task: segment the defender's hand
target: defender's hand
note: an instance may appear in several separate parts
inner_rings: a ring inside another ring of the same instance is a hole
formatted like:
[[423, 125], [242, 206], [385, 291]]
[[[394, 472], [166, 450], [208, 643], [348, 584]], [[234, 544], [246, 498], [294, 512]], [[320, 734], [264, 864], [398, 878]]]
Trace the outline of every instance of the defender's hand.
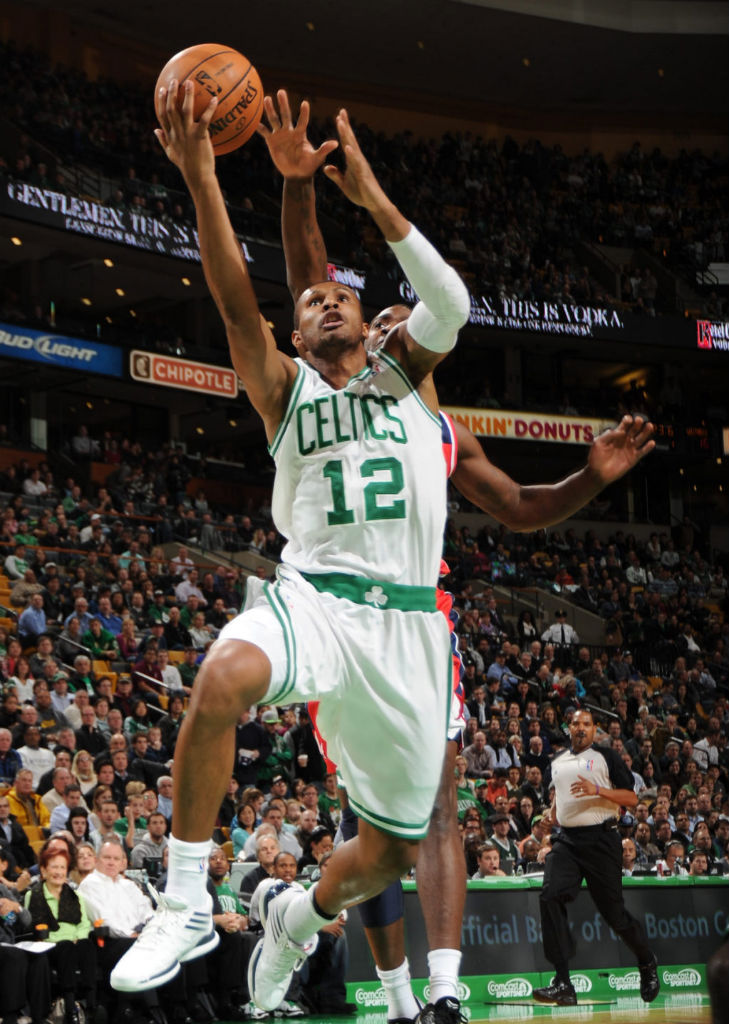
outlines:
[[274, 164], [283, 177], [289, 180], [306, 180], [312, 178], [329, 154], [338, 147], [339, 143], [335, 140], [327, 140], [315, 150], [307, 136], [310, 108], [308, 101], [304, 100], [301, 104], [298, 118], [294, 126], [287, 93], [284, 89], [277, 91], [278, 109], [270, 96], [264, 97], [264, 109], [270, 128], [260, 121], [256, 131], [264, 138]]
[[594, 441], [588, 454], [588, 466], [598, 475], [604, 486], [614, 482], [634, 467], [638, 462], [655, 448], [655, 441], [651, 439], [655, 429], [652, 423], [646, 421], [640, 416], [625, 415], [618, 426], [601, 434]]

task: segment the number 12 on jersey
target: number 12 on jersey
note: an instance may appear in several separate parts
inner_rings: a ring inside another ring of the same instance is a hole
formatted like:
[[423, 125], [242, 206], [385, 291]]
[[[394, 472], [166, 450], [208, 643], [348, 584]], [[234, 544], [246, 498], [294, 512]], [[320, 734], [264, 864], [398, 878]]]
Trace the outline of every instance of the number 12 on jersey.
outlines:
[[[367, 459], [360, 465], [360, 475], [363, 480], [370, 480], [363, 487], [364, 511], [364, 521], [392, 520], [406, 518], [406, 504], [404, 499], [394, 497], [402, 492], [405, 484], [401, 462], [393, 457]], [[331, 490], [333, 507], [327, 513], [327, 523], [331, 526], [353, 524], [356, 519], [354, 510], [348, 502], [348, 497], [345, 491], [343, 464], [341, 460], [330, 460], [323, 466], [323, 476], [329, 480]], [[374, 480], [376, 474], [384, 474]]]

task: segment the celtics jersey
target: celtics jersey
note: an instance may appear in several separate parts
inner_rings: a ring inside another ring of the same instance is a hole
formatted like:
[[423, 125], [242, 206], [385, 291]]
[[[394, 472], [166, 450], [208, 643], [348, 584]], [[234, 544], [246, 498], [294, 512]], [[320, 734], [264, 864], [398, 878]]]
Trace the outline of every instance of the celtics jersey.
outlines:
[[335, 390], [306, 362], [297, 358], [298, 371], [286, 413], [269, 448], [277, 467], [273, 496], [273, 519], [278, 530], [288, 541], [282, 553], [282, 560], [303, 573], [347, 573], [405, 585], [433, 587], [437, 583], [446, 511], [446, 467], [441, 453], [442, 431], [440, 418], [429, 411], [396, 360], [381, 351], [370, 358], [368, 366], [341, 390]]

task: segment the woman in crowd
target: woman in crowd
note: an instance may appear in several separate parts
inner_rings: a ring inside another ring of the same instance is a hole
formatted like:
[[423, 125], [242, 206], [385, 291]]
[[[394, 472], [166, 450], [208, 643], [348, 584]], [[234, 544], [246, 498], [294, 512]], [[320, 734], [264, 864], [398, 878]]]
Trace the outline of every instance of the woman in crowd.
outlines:
[[517, 833], [517, 837], [520, 841], [531, 833], [531, 822], [535, 812], [534, 802], [530, 796], [523, 795], [510, 815], [512, 823]]
[[[21, 654], [14, 661], [13, 671], [8, 681], [9, 685], [13, 686], [21, 704], [25, 702], [34, 700], [33, 687], [35, 681], [30, 672], [30, 666], [29, 659]], [[11, 641], [9, 645], [9, 650], [12, 650], [15, 642]]]
[[76, 867], [70, 872], [69, 877], [72, 882], [78, 887], [85, 877], [95, 870], [97, 858], [95, 849], [93, 843], [89, 841], [83, 841], [78, 844], [76, 852]]
[[84, 801], [88, 797], [97, 785], [98, 779], [94, 769], [93, 759], [90, 753], [84, 750], [79, 750], [74, 756], [71, 769], [72, 773], [80, 785]]
[[204, 612], [200, 612], [195, 613], [189, 630], [193, 646], [198, 650], [203, 650], [214, 638], [210, 628], [205, 622]]
[[[22, 656], [22, 648], [18, 639], [14, 637], [10, 637], [7, 641], [7, 649], [0, 665], [0, 668], [5, 679], [10, 679], [14, 674], [17, 660]], [[31, 685], [30, 698], [32, 701], [32, 687]], [[19, 699], [21, 703], [25, 698]]]
[[149, 713], [146, 702], [140, 698], [134, 702], [132, 709], [132, 714], [125, 718], [123, 727], [125, 735], [129, 741], [135, 735], [141, 732], [147, 733], [151, 723]]
[[234, 857], [237, 857], [247, 841], [256, 829], [256, 813], [251, 803], [244, 803], [239, 808], [234, 821], [230, 837], [233, 843], [233, 851]]
[[25, 905], [30, 912], [35, 939], [54, 944], [50, 954], [52, 964], [56, 972], [64, 1006], [64, 1024], [79, 1024], [78, 998], [84, 1000], [87, 1018], [94, 1012], [96, 1003], [96, 949], [89, 936], [92, 928], [82, 897], [71, 888], [68, 877], [72, 864], [71, 854], [55, 841], [40, 852], [39, 863], [41, 881], [30, 889], [26, 895]]
[[548, 749], [551, 747], [555, 740], [564, 740], [565, 736], [560, 727], [554, 706], [550, 703], [545, 703], [542, 707], [540, 714], [542, 726], [540, 733], [543, 739], [547, 739]]
[[[89, 814], [89, 822], [90, 828], [96, 831], [100, 830], [101, 822], [99, 816], [101, 805], [106, 801], [113, 799], [113, 793], [111, 785], [99, 783], [93, 791], [91, 810]], [[111, 774], [113, 779], [113, 768], [110, 764]]]
[[457, 789], [464, 789], [469, 791], [475, 795], [475, 790], [474, 781], [466, 776], [468, 766], [466, 760], [463, 756], [458, 755], [455, 760], [455, 781]]
[[131, 617], [123, 620], [121, 632], [116, 636], [116, 640], [122, 660], [133, 662], [137, 660], [139, 649], [139, 641], [136, 635], [134, 622]]

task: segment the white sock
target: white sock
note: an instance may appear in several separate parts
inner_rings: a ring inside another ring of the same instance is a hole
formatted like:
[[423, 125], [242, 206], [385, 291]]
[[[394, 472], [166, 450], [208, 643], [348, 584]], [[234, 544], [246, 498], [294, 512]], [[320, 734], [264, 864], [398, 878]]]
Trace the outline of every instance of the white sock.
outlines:
[[206, 886], [208, 874], [208, 859], [211, 848], [211, 840], [193, 843], [180, 840], [171, 835], [169, 842], [169, 863], [166, 893], [183, 900], [193, 907], [198, 908], [208, 907], [209, 901]]
[[383, 971], [376, 967], [377, 975], [381, 982], [387, 999], [388, 1015], [388, 1021], [404, 1018], [411, 1020], [417, 1016], [420, 1008], [412, 992], [409, 964], [406, 957], [400, 966], [392, 970]]
[[435, 1004], [440, 998], [449, 997], [458, 1000], [458, 982], [461, 959], [461, 951], [454, 949], [439, 949], [430, 951], [427, 955], [430, 984], [430, 1002]]
[[286, 931], [291, 939], [295, 942], [303, 945], [310, 941], [320, 928], [332, 923], [335, 917], [325, 915], [318, 912], [314, 905], [313, 898], [317, 886], [313, 885], [306, 893], [297, 894], [300, 898], [292, 900], [286, 909], [284, 917], [284, 923]]

